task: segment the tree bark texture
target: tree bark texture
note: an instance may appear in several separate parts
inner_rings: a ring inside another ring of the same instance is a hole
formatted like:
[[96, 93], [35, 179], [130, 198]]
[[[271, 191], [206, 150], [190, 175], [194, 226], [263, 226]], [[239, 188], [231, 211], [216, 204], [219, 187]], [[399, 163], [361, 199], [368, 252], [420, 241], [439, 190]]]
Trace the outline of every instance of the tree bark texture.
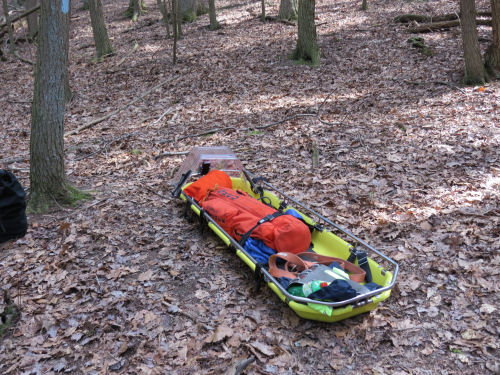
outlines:
[[105, 23], [101, 0], [90, 0], [89, 3], [90, 15], [92, 27], [93, 35], [95, 43], [96, 51], [96, 55], [98, 59], [106, 55], [112, 54], [113, 52], [110, 40], [107, 31]]
[[220, 28], [220, 26], [216, 18], [216, 13], [215, 0], [210, 0], [208, 1], [209, 5], [209, 12], [210, 26], [210, 30], [215, 30]]
[[298, 19], [298, 36], [296, 48], [293, 54], [293, 59], [306, 62], [316, 66], [319, 62], [320, 52], [317, 43], [317, 38], [316, 27], [314, 19], [315, 15], [315, 0], [299, 0]]
[[[34, 38], [38, 31], [38, 20], [39, 16], [38, 12], [35, 12], [27, 16], [28, 28], [28, 34], [29, 38]], [[25, 9], [28, 10], [33, 8], [38, 5], [38, 0], [26, 0], [25, 5]]]
[[500, 79], [500, 0], [491, 0], [492, 22], [492, 35], [493, 39], [491, 44], [488, 49], [485, 55], [485, 65], [490, 74], [495, 78]]
[[281, 20], [296, 20], [297, 18], [297, 0], [281, 0], [280, 3], [278, 17]]
[[159, 8], [162, 15], [162, 21], [166, 29], [167, 34], [167, 38], [170, 38], [169, 16], [167, 9], [167, 7], [164, 0], [157, 0], [157, 3]]
[[464, 54], [465, 70], [464, 83], [469, 84], [484, 83], [486, 80], [486, 73], [481, 56], [476, 23], [476, 17], [475, 0], [460, 0], [460, 18], [463, 49]]
[[129, 5], [127, 11], [125, 12], [134, 22], [137, 21], [138, 17], [142, 14], [145, 7], [144, 2], [144, 0], [129, 0]]
[[173, 39], [174, 37], [173, 46], [173, 65], [175, 65], [177, 61], [177, 41], [179, 36], [178, 29], [179, 8], [178, 4], [178, 0], [172, 0], [172, 4], [173, 26]]
[[63, 201], [67, 200], [67, 184], [64, 165], [64, 106], [65, 82], [67, 74], [67, 57], [69, 33], [69, 0], [41, 0], [38, 46], [32, 113], [30, 145], [30, 206], [33, 210], [38, 211], [47, 209], [54, 199]]
[[10, 46], [10, 51], [13, 55], [15, 51], [15, 42], [13, 34], [12, 25], [10, 19], [8, 7], [7, 0], [2, 0], [2, 3], [7, 26], [8, 30]]

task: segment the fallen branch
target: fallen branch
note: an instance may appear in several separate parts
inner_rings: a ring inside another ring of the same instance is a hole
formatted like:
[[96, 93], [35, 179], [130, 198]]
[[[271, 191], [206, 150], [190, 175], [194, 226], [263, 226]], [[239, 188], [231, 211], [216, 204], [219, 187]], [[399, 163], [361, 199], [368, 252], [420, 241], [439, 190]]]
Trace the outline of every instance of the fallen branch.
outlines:
[[[416, 27], [410, 28], [408, 30], [409, 33], [422, 33], [431, 32], [442, 29], [447, 29], [461, 25], [460, 24], [460, 20], [456, 19], [451, 21], [436, 22], [424, 24]], [[491, 20], [477, 19], [476, 22], [477, 25], [484, 25], [491, 26]]]
[[186, 135], [179, 138], [177, 139], [180, 140], [181, 140], [189, 138], [193, 138], [203, 136], [210, 135], [214, 134], [218, 132], [232, 130], [237, 130], [233, 127], [226, 127], [222, 128], [217, 128], [209, 130], [205, 132], [199, 133], [192, 135]]
[[30, 65], [34, 65], [34, 62], [28, 59], [26, 59], [19, 55], [20, 54], [16, 51], [14, 51], [14, 56], [18, 58], [21, 61]]
[[[40, 6], [41, 5], [38, 5], [22, 13], [21, 14], [10, 19], [10, 22], [13, 23], [39, 10]], [[7, 22], [0, 24], [0, 29], [5, 27], [6, 25], [7, 27]]]
[[[459, 16], [459, 13], [450, 13], [452, 14], [447, 14], [435, 16], [431, 16], [415, 14], [405, 14], [398, 16], [394, 18], [394, 22], [403, 23], [408, 23], [413, 21], [422, 23], [423, 22], [430, 23], [448, 21], [457, 20]], [[477, 12], [477, 17], [491, 17], [491, 12]]]
[[178, 156], [185, 155], [189, 154], [190, 151], [186, 151], [182, 152], [166, 152], [158, 155], [154, 157], [154, 160], [158, 160], [164, 157], [173, 156]]
[[123, 106], [112, 112], [107, 115], [92, 121], [73, 130], [65, 133], [65, 136], [77, 134], [83, 130], [90, 128], [106, 120], [122, 111], [126, 109], [132, 105], [144, 99], [148, 95], [152, 92], [168, 83], [172, 81], [174, 77], [172, 76], [150, 89], [145, 92], [138, 97]]
[[16, 157], [18, 158], [0, 159], [0, 164], [4, 164], [7, 165], [12, 164], [17, 162], [21, 162], [27, 159], [25, 158], [27, 157]]
[[[137, 42], [135, 42], [133, 47], [132, 50], [127, 53], [114, 67], [115, 68], [119, 67], [122, 63], [136, 51], [138, 47], [139, 46]], [[111, 73], [115, 73], [117, 70], [110, 69], [106, 72]]]
[[391, 80], [398, 82], [402, 82], [407, 84], [416, 85], [434, 84], [439, 85], [443, 85], [448, 86], [459, 91], [463, 93], [466, 93], [463, 89], [452, 83], [444, 81], [413, 81], [402, 79], [398, 79], [394, 78]]
[[[320, 123], [327, 125], [332, 126], [340, 125], [342, 123], [332, 123], [322, 120], [320, 116], [322, 107], [323, 107], [327, 100], [331, 97], [332, 93], [330, 93], [323, 101], [316, 112], [317, 113], [301, 113], [290, 116], [278, 121], [259, 126], [240, 129], [238, 129], [243, 131], [260, 130], [264, 130], [276, 125], [298, 118], [303, 117], [316, 117]], [[183, 140], [189, 138], [193, 138], [207, 135], [211, 135], [219, 132], [231, 130], [238, 130], [234, 127], [230, 126], [229, 127], [219, 128], [212, 129], [204, 132], [191, 135], [186, 135], [176, 139], [171, 138], [160, 141], [159, 144], [164, 144], [169, 142]]]
[[252, 354], [252, 356], [246, 359], [243, 359], [233, 364], [230, 368], [226, 370], [225, 375], [240, 375], [250, 364], [254, 362], [256, 358]]

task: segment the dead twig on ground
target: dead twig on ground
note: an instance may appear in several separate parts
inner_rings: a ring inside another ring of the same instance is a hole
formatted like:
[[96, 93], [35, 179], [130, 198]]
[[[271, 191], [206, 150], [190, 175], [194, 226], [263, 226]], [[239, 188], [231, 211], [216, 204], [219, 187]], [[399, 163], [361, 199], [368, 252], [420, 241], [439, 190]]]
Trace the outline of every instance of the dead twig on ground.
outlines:
[[12, 164], [14, 163], [23, 161], [27, 159], [27, 157], [18, 157], [14, 158], [0, 159], [0, 164], [4, 164], [7, 165]]
[[184, 151], [186, 152], [166, 152], [158, 155], [154, 157], [154, 160], [158, 160], [164, 157], [173, 156], [179, 156], [186, 155], [190, 152], [188, 151]]
[[240, 361], [234, 363], [225, 373], [225, 375], [240, 375], [250, 364], [254, 362], [256, 358], [252, 355], [251, 357], [245, 359], [239, 360]]
[[236, 130], [236, 128], [231, 126], [227, 127], [219, 128], [217, 128], [209, 130], [204, 132], [191, 135], [186, 135], [179, 138], [177, 139], [180, 140], [181, 140], [189, 138], [194, 138], [202, 136], [211, 135], [216, 133], [219, 132], [231, 130]]
[[28, 59], [26, 59], [19, 55], [20, 54], [16, 51], [14, 51], [14, 56], [18, 58], [21, 61], [30, 65], [34, 65], [34, 62]]
[[148, 95], [152, 92], [170, 82], [175, 78], [172, 76], [150, 89], [145, 92], [138, 97], [133, 100], [107, 115], [92, 121], [73, 130], [65, 133], [65, 136], [77, 134], [83, 130], [90, 128], [106, 120], [124, 110], [136, 103], [142, 100]]
[[431, 84], [448, 86], [465, 94], [466, 92], [455, 84], [449, 82], [443, 81], [413, 81], [402, 79], [398, 79], [394, 78], [391, 80], [398, 82], [400, 82], [412, 85], [422, 85]]
[[[243, 128], [238, 130], [246, 131], [259, 130], [264, 130], [291, 120], [302, 117], [316, 117], [320, 123], [331, 126], [341, 125], [341, 122], [337, 123], [331, 123], [321, 119], [320, 115], [322, 107], [323, 107], [327, 100], [331, 97], [332, 93], [330, 93], [323, 101], [316, 112], [317, 113], [299, 113], [274, 122], [259, 126]], [[220, 132], [232, 130], [237, 130], [235, 127], [229, 126], [228, 127], [218, 128], [213, 129], [200, 133], [189, 135], [182, 136], [176, 139], [178, 141], [183, 140], [189, 138], [193, 138], [202, 136], [211, 135]], [[165, 139], [159, 142], [159, 144], [164, 144], [170, 142], [174, 140], [173, 138], [168, 138], [170, 139]], [[162, 157], [163, 153], [154, 158], [156, 160]], [[168, 154], [164, 156], [173, 156]]]

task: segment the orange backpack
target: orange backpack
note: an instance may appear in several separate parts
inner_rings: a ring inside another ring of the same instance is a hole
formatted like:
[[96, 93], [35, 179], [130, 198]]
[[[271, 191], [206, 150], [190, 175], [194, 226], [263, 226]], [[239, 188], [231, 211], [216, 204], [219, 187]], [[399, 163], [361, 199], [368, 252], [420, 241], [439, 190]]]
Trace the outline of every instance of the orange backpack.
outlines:
[[207, 197], [201, 204], [204, 210], [232, 237], [239, 241], [243, 247], [246, 239], [250, 237], [262, 240], [269, 247], [277, 251], [284, 251], [292, 253], [298, 253], [306, 251], [311, 241], [311, 235], [308, 227], [298, 219], [290, 215], [283, 214], [275, 209], [264, 204], [240, 190], [236, 191], [228, 188], [219, 188], [209, 193]]
[[239, 190], [237, 191], [231, 189], [232, 185], [231, 179], [224, 171], [213, 170], [185, 188], [184, 192], [198, 202], [203, 209], [233, 238], [240, 242], [243, 247], [249, 236], [262, 240], [269, 247], [279, 252], [300, 253], [307, 250], [311, 241], [311, 236], [308, 226], [298, 219], [290, 215], [286, 215]]

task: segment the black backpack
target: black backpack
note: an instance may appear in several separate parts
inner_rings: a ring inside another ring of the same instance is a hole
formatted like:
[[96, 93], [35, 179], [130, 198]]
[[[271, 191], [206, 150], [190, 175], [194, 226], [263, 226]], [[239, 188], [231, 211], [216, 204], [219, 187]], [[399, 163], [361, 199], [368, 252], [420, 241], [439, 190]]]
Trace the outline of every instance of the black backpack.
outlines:
[[0, 243], [13, 239], [22, 237], [26, 234], [27, 228], [26, 205], [25, 199], [26, 195], [24, 190], [18, 180], [11, 172], [1, 169], [0, 170]]

